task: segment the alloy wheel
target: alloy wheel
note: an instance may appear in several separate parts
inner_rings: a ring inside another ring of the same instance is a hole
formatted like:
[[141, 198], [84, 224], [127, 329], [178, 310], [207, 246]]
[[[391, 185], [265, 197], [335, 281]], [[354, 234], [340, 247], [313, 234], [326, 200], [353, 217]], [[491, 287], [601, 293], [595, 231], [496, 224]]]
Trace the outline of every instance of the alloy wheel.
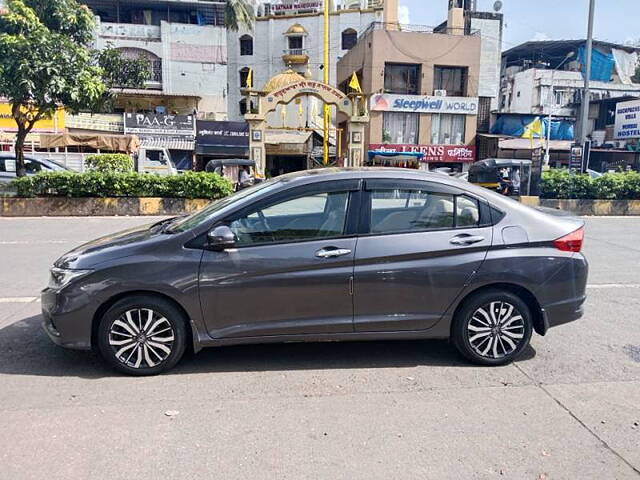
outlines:
[[174, 331], [170, 322], [161, 314], [151, 309], [145, 308], [139, 308], [126, 311], [111, 324], [108, 341], [117, 360], [128, 367], [138, 369], [155, 367], [162, 363], [171, 355], [175, 340]]
[[500, 359], [508, 356], [517, 350], [525, 335], [525, 321], [522, 315], [514, 305], [503, 301], [493, 301], [477, 309], [473, 314], [467, 325], [468, 341], [474, 351], [482, 357], [493, 359]]

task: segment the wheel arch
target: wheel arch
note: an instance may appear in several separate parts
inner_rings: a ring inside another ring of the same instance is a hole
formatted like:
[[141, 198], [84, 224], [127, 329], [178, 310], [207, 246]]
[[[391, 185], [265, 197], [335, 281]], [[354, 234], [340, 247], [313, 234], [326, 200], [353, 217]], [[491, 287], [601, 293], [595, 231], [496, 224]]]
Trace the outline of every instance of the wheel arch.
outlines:
[[192, 322], [189, 315], [184, 307], [180, 303], [170, 296], [159, 292], [146, 290], [134, 290], [117, 293], [105, 301], [98, 307], [92, 319], [91, 332], [91, 346], [95, 349], [97, 345], [97, 337], [100, 321], [105, 313], [117, 302], [122, 299], [131, 296], [145, 296], [158, 298], [169, 302], [177, 308], [184, 315], [187, 334], [191, 339], [191, 342], [188, 342], [187, 347], [194, 351], [195, 347], [194, 343], [196, 339], [193, 329]]
[[469, 299], [487, 290], [502, 290], [507, 291], [516, 295], [527, 304], [532, 315], [533, 327], [537, 334], [544, 336], [547, 330], [544, 317], [544, 313], [538, 301], [533, 293], [528, 289], [518, 284], [505, 282], [497, 282], [480, 286], [465, 294], [458, 303], [453, 313], [451, 324], [451, 329], [453, 328], [454, 320], [458, 313]]

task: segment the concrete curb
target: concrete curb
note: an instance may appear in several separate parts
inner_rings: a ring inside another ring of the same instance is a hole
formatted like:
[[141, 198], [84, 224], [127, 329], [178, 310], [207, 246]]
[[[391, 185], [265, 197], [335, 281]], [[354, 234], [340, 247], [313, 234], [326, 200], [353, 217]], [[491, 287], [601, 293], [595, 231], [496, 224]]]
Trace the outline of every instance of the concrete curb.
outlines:
[[0, 199], [0, 216], [9, 217], [58, 216], [134, 216], [147, 215], [151, 216], [176, 215], [192, 213], [205, 207], [212, 200], [206, 199], [121, 197], [115, 198], [78, 198], [56, 197], [24, 198], [6, 197]]
[[640, 216], [640, 200], [589, 200], [567, 199], [540, 199], [537, 197], [521, 197], [520, 200], [523, 204], [534, 207], [538, 206], [570, 212], [577, 215], [588, 216]]

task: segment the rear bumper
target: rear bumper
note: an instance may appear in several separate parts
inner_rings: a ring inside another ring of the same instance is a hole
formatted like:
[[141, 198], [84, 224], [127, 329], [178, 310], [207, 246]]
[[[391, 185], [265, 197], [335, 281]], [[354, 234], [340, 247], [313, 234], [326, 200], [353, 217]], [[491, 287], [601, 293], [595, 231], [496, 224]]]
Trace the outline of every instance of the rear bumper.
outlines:
[[550, 328], [555, 327], [575, 321], [581, 318], [584, 314], [584, 305], [586, 300], [586, 296], [583, 296], [577, 299], [573, 299], [546, 306], [547, 307], [542, 308], [543, 326], [543, 332], [540, 332], [543, 336]]

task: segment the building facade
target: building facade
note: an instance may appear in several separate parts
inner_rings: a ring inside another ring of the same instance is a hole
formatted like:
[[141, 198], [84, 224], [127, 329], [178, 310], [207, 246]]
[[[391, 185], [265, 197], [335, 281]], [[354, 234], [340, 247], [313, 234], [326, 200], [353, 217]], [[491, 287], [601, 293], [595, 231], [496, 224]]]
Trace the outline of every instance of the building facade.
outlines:
[[[242, 29], [238, 32], [228, 31], [228, 115], [230, 120], [242, 120], [246, 111], [246, 104], [242, 91], [247, 85], [247, 76], [251, 70], [253, 88], [262, 89], [270, 79], [289, 68], [308, 79], [323, 80], [324, 49], [323, 45], [324, 33], [323, 0], [279, 0], [259, 4], [254, 30]], [[336, 85], [336, 67], [338, 62], [355, 44], [358, 38], [372, 23], [385, 21], [384, 11], [396, 12], [386, 20], [397, 22], [397, 0], [337, 0], [331, 3], [330, 26], [330, 63], [329, 72], [330, 84]], [[305, 117], [302, 123], [320, 127], [322, 111], [319, 105], [304, 105]], [[296, 126], [300, 123], [297, 109], [285, 113], [285, 122], [281, 118], [281, 113], [275, 116], [272, 122], [289, 126]]]
[[[449, 31], [435, 31], [415, 29], [391, 30], [386, 25], [376, 25], [360, 38], [356, 46], [339, 61], [338, 68], [338, 83], [346, 92], [352, 73], [357, 74], [364, 92], [371, 94], [370, 123], [362, 140], [367, 146], [370, 162], [379, 165], [419, 167], [425, 169], [448, 167], [458, 171], [466, 170], [475, 159], [475, 143], [478, 121], [479, 102], [478, 93], [480, 70], [481, 38], [478, 33], [466, 33], [465, 28], [453, 28], [455, 20], [450, 13]], [[463, 19], [463, 11], [453, 11], [453, 15]]]

